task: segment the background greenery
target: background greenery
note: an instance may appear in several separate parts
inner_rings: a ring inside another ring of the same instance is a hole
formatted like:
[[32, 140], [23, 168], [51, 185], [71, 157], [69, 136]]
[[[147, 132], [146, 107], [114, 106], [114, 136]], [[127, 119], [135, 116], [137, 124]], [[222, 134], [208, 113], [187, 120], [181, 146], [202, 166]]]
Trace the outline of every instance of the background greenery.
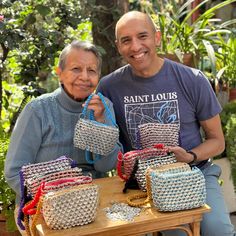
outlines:
[[[195, 67], [205, 71], [214, 80], [220, 79], [229, 82], [230, 86], [236, 84], [235, 71], [235, 47], [235, 34], [232, 33], [235, 26], [236, 20], [223, 22], [216, 18], [214, 13], [219, 8], [236, 1], [232, 0], [225, 1], [207, 10], [208, 0], [203, 1], [193, 9], [189, 8], [194, 0], [183, 1], [165, 0], [160, 1], [134, 0], [85, 0], [81, 1], [75, 0], [24, 0], [20, 1], [10, 0], [1, 0], [0, 5], [0, 200], [3, 204], [5, 214], [8, 215], [14, 205], [14, 194], [6, 184], [3, 173], [4, 162], [10, 135], [19, 114], [29, 100], [43, 93], [52, 91], [59, 85], [53, 69], [57, 64], [59, 54], [63, 47], [73, 39], [89, 40], [97, 45], [103, 57], [102, 75], [106, 74], [121, 66], [123, 62], [116, 49], [114, 34], [115, 22], [125, 11], [137, 9], [150, 14], [162, 33], [162, 42], [157, 52], [164, 55], [173, 54], [182, 62], [185, 54], [190, 53], [194, 55]], [[232, 148], [235, 142], [233, 138], [236, 129], [235, 114], [235, 107], [231, 108], [232, 113], [226, 112], [222, 121], [227, 143], [227, 154], [236, 157], [236, 149]], [[194, 22], [190, 21], [192, 17], [199, 9], [201, 14]]]

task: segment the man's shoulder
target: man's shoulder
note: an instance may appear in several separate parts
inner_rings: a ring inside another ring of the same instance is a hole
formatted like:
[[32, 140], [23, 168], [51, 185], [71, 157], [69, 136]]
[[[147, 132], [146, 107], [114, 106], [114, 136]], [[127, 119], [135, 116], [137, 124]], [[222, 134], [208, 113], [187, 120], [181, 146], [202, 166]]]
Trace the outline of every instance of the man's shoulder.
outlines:
[[202, 73], [201, 72], [199, 69], [193, 68], [188, 66], [172, 60], [165, 58], [166, 63], [175, 70], [179, 71], [180, 72], [186, 73], [193, 76], [197, 76]]
[[125, 65], [119, 68], [107, 75], [103, 77], [102, 78], [101, 80], [104, 84], [104, 82], [111, 81], [116, 82], [114, 81], [118, 80], [122, 78], [126, 78], [123, 76], [127, 76], [130, 70], [130, 66], [129, 65]]

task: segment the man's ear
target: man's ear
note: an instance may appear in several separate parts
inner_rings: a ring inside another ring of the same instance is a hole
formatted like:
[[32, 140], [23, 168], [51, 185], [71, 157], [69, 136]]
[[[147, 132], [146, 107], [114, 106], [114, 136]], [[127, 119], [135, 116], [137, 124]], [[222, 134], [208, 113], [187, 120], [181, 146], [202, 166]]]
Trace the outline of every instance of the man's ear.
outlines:
[[120, 53], [118, 40], [116, 38], [115, 43], [115, 44], [119, 53]]
[[161, 30], [160, 32], [159, 30], [155, 32], [155, 37], [156, 45], [158, 48], [161, 44]]

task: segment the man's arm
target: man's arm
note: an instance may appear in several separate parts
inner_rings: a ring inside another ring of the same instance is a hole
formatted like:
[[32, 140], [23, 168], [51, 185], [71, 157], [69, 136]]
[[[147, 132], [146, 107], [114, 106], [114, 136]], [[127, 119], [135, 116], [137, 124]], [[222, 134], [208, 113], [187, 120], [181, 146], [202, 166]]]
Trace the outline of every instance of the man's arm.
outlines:
[[[218, 155], [224, 151], [225, 145], [224, 137], [221, 125], [220, 115], [217, 115], [205, 121], [200, 121], [201, 127], [203, 128], [205, 135], [205, 139], [203, 143], [202, 143], [198, 146], [190, 150], [197, 154], [197, 161], [201, 161], [206, 160], [215, 156]], [[168, 149], [172, 152], [174, 152], [178, 161], [183, 162], [189, 163], [189, 162], [193, 161], [193, 155], [189, 153], [186, 152], [186, 150], [180, 147], [171, 147]]]

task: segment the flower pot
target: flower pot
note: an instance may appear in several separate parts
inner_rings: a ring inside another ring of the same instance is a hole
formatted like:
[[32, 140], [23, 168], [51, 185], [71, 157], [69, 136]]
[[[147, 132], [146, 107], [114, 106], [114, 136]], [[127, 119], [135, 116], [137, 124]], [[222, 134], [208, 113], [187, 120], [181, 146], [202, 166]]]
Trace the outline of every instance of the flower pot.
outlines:
[[229, 91], [229, 101], [231, 101], [236, 100], [236, 88], [231, 88]]
[[[194, 54], [190, 53], [186, 53], [184, 54], [183, 55], [183, 60], [182, 64], [195, 68], [197, 64], [198, 58]], [[174, 54], [166, 53], [168, 54], [159, 54], [159, 56], [163, 58], [167, 58], [176, 62], [182, 63], [181, 62], [178, 57]]]
[[12, 232], [7, 231], [6, 226], [6, 219], [0, 212], [0, 236], [20, 236], [22, 235], [18, 232], [20, 231], [16, 231]]

